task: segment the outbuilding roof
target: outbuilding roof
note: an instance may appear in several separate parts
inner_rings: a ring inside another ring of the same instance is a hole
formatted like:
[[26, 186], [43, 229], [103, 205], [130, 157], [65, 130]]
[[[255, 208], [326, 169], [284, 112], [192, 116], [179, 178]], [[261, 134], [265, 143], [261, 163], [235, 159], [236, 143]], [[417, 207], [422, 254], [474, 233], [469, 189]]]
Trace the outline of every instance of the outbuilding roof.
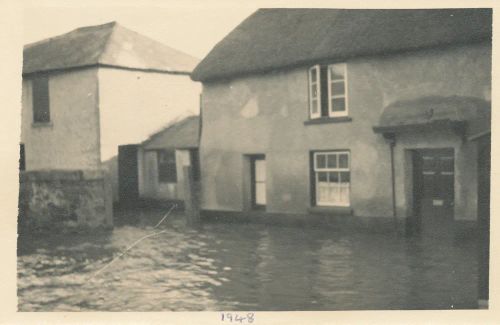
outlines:
[[380, 55], [416, 49], [491, 40], [492, 34], [492, 9], [486, 9], [323, 9], [260, 9], [245, 20], [213, 48], [195, 69], [191, 77], [197, 81], [206, 81], [300, 65], [312, 64], [327, 60], [342, 61], [353, 57], [371, 55]]
[[23, 54], [23, 74], [55, 70], [60, 70], [98, 65], [176, 73], [191, 73], [199, 60], [187, 54], [169, 47], [154, 40], [123, 27], [114, 21], [106, 24], [79, 28], [65, 34], [26, 45]]
[[174, 149], [189, 148], [198, 148], [199, 144], [200, 128], [200, 121], [199, 116], [189, 116], [177, 122], [172, 123], [161, 130], [152, 135], [140, 145], [146, 150]]
[[397, 101], [385, 107], [380, 117], [378, 125], [374, 127], [374, 132], [395, 132], [408, 129], [413, 127], [430, 126], [440, 126], [446, 124], [452, 125], [460, 124], [464, 126], [468, 135], [476, 134], [490, 128], [491, 114], [491, 102], [476, 97], [454, 96], [447, 97], [437, 96], [431, 96], [411, 100]]

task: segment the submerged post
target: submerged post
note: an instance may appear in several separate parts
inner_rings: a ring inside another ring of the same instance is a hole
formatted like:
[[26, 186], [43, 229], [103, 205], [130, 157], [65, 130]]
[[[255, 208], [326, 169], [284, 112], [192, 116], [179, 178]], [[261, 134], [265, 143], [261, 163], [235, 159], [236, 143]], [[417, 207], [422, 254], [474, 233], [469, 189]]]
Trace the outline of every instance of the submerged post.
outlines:
[[199, 199], [196, 185], [193, 178], [192, 166], [183, 166], [184, 186], [184, 202], [186, 219], [189, 224], [194, 224], [200, 221], [199, 203]]

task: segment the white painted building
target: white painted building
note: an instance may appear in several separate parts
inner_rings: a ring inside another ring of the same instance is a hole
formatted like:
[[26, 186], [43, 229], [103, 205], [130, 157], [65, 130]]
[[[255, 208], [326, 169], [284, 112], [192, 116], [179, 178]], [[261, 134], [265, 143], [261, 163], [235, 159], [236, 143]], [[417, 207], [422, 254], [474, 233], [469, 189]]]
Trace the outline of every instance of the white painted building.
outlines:
[[116, 156], [120, 145], [139, 143], [149, 135], [165, 126], [168, 122], [183, 116], [199, 114], [200, 83], [191, 81], [190, 74], [199, 60], [191, 56], [164, 45], [112, 22], [107, 24], [80, 28], [65, 34], [27, 45], [24, 49], [21, 146], [22, 166], [27, 170], [74, 170], [97, 169], [106, 166], [111, 170], [115, 190], [117, 186]]

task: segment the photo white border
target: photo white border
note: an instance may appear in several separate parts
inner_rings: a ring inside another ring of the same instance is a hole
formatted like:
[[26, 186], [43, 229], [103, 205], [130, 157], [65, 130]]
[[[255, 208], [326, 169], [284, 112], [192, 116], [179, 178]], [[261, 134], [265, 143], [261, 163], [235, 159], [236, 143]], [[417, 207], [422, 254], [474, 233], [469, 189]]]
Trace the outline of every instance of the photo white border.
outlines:
[[[17, 312], [16, 279], [16, 258], [18, 182], [18, 147], [20, 136], [21, 78], [23, 31], [23, 9], [30, 6], [67, 7], [134, 6], [173, 7], [197, 8], [209, 6], [217, 10], [228, 10], [228, 15], [232, 6], [288, 7], [377, 8], [409, 8], [494, 7], [494, 33], [499, 30], [499, 4], [494, 1], [431, 1], [427, 0], [413, 1], [325, 1], [313, 0], [279, 1], [275, 0], [250, 2], [221, 0], [195, 1], [149, 1], [111, 0], [99, 1], [95, 0], [81, 1], [46, 0], [32, 1], [0, 0], [0, 45], [0, 73], [2, 84], [0, 92], [2, 115], [0, 128], [2, 135], [0, 141], [1, 167], [0, 204], [1, 208], [0, 245], [1, 258], [0, 277], [0, 324], [18, 324], [23, 323], [43, 324], [94, 324], [222, 324], [219, 312], [110, 313], [106, 312], [74, 313]], [[496, 112], [500, 96], [498, 89], [498, 37], [494, 34], [493, 38], [492, 123], [492, 162], [491, 221], [490, 310], [411, 311], [355, 311], [311, 312], [256, 312], [256, 320], [253, 324], [399, 324], [438, 324], [489, 324], [500, 323], [498, 291], [499, 258], [499, 200], [495, 200], [499, 191], [500, 148], [498, 141], [500, 114]]]

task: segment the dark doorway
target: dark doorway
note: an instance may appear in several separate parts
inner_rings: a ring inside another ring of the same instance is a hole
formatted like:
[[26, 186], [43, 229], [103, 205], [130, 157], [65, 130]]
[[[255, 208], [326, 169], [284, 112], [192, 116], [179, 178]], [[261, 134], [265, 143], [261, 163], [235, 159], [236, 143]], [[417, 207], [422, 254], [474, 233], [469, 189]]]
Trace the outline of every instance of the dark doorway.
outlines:
[[420, 149], [413, 152], [414, 211], [413, 218], [410, 222], [412, 232], [424, 233], [434, 235], [452, 234], [454, 203], [454, 150], [451, 148], [443, 149]]
[[120, 203], [130, 203], [135, 201], [139, 198], [138, 181], [138, 145], [123, 145], [119, 146], [118, 163], [118, 177], [119, 197]]
[[199, 150], [197, 149], [191, 149], [190, 152], [190, 163], [192, 167], [193, 181], [198, 182], [200, 181], [200, 169]]
[[264, 210], [267, 202], [266, 187], [266, 161], [264, 155], [254, 155], [250, 157], [251, 161], [251, 193], [252, 209]]
[[24, 144], [20, 144], [20, 152], [19, 165], [19, 169], [20, 171], [24, 171], [26, 169], [25, 158], [25, 146]]

